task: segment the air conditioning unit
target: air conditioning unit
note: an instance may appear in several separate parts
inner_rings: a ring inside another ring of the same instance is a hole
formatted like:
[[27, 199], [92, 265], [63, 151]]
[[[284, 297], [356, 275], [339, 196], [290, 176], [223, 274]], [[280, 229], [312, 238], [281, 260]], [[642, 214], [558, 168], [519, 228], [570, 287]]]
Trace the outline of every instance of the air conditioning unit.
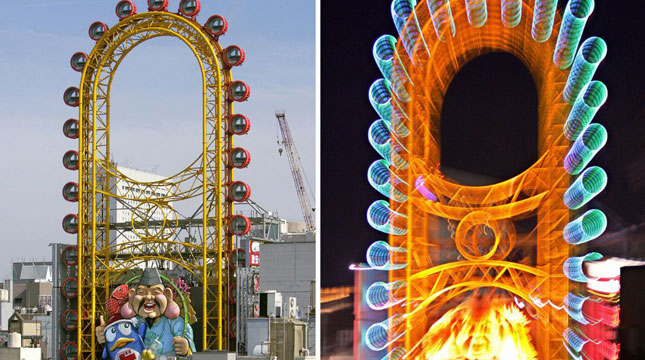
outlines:
[[268, 317], [273, 316], [279, 318], [283, 316], [282, 309], [282, 294], [274, 290], [270, 290], [260, 294], [260, 317]]
[[285, 312], [286, 317], [293, 318], [297, 318], [298, 316], [297, 298], [295, 297], [289, 297], [288, 300], [287, 304], [287, 308]]

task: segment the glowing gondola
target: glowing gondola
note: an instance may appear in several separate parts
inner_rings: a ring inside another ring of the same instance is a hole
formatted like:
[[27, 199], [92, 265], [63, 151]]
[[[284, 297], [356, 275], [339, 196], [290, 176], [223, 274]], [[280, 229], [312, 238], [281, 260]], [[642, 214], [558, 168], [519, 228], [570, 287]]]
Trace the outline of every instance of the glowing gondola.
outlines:
[[371, 268], [377, 270], [393, 270], [402, 269], [407, 266], [407, 250], [402, 247], [393, 247], [384, 241], [375, 241], [368, 249], [366, 255], [366, 261]]

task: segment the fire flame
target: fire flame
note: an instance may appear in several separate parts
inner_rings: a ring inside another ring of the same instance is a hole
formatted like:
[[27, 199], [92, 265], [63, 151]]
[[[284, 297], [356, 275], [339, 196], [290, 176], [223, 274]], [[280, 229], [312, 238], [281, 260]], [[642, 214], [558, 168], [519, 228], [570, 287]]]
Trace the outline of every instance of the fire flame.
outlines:
[[470, 300], [445, 313], [430, 329], [423, 338], [423, 350], [417, 360], [533, 360], [537, 359], [537, 353], [531, 342], [531, 338], [529, 334], [529, 320], [520, 309], [513, 304], [501, 299], [483, 299], [474, 296]]

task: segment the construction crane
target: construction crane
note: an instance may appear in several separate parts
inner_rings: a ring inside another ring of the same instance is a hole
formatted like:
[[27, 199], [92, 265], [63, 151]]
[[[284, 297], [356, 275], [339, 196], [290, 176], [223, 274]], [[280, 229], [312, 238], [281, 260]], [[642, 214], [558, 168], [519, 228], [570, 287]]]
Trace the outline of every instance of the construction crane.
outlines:
[[[305, 184], [303, 180], [303, 174], [302, 165], [298, 154], [286, 119], [284, 110], [276, 110], [275, 115], [277, 119], [282, 139], [278, 138], [278, 144], [284, 146], [284, 151], [286, 151], [293, 178], [306, 226], [307, 231], [312, 231], [315, 229], [314, 210], [307, 195]], [[280, 156], [282, 153], [282, 147], [279, 150]]]

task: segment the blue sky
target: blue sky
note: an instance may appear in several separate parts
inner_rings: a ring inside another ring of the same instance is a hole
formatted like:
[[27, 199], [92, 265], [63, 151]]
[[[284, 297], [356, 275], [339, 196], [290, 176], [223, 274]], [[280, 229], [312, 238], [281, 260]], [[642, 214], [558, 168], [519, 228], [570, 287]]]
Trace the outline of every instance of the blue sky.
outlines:
[[[0, 186], [3, 190], [0, 242], [7, 251], [0, 252], [0, 279], [9, 274], [11, 260], [50, 259], [51, 251], [47, 244], [55, 242], [75, 243], [75, 238], [62, 232], [61, 221], [64, 214], [76, 212], [76, 205], [62, 200], [61, 190], [65, 182], [76, 180], [77, 174], [64, 169], [61, 160], [64, 151], [77, 148], [77, 142], [64, 137], [61, 128], [66, 119], [78, 116], [77, 109], [66, 106], [62, 100], [63, 91], [69, 86], [79, 86], [80, 74], [69, 68], [69, 58], [77, 51], [90, 52], [94, 43], [87, 35], [88, 26], [99, 19], [110, 26], [118, 22], [113, 8], [118, 1], [33, 0], [3, 3], [4, 18], [0, 24], [0, 154]], [[278, 211], [280, 216], [292, 220], [302, 219], [286, 155], [279, 156], [276, 143], [277, 127], [274, 109], [284, 109], [308, 178], [314, 187], [315, 170], [315, 2], [311, 0], [202, 0], [202, 9], [197, 21], [202, 23], [212, 14], [224, 15], [229, 23], [228, 33], [219, 39], [224, 46], [235, 44], [244, 48], [247, 57], [244, 64], [234, 70], [234, 77], [247, 82], [251, 88], [250, 100], [236, 106], [236, 111], [249, 116], [252, 124], [250, 134], [236, 138], [236, 145], [245, 147], [252, 153], [250, 168], [237, 171], [236, 178], [248, 182], [252, 188], [252, 198], [266, 209]], [[119, 69], [112, 88], [112, 144], [114, 158], [122, 165], [169, 175], [184, 167], [197, 156], [201, 134], [200, 80], [196, 62], [189, 50], [177, 39], [157, 38], [143, 44], [130, 53]], [[134, 0], [140, 13], [147, 10], [146, 0]], [[176, 11], [179, 0], [170, 0], [170, 11]]]

